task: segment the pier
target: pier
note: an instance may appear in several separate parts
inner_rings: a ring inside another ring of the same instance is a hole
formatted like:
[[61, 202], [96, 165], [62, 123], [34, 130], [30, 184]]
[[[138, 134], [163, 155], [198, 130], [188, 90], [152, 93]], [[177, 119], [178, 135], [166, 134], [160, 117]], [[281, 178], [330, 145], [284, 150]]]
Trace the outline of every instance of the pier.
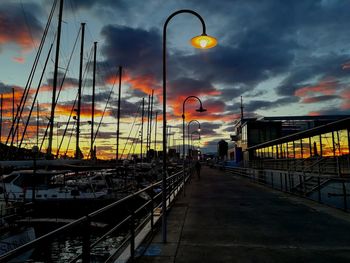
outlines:
[[161, 231], [157, 232], [149, 242], [138, 248], [138, 255], [135, 261], [139, 263], [162, 262], [306, 262], [350, 262], [350, 217], [348, 213], [307, 199], [259, 185], [246, 178], [216, 169], [204, 166], [200, 180], [194, 177], [186, 187], [186, 196], [180, 195], [169, 212], [168, 219], [168, 242], [163, 244]]

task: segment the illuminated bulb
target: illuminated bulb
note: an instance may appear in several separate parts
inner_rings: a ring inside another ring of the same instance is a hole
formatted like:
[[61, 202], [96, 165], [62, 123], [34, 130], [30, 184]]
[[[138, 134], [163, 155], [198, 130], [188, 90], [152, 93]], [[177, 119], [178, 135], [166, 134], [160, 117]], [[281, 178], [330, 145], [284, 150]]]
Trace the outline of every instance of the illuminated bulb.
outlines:
[[198, 132], [202, 131], [200, 130], [202, 129], [198, 128]]
[[213, 37], [209, 36], [205, 34], [204, 34], [197, 36], [191, 39], [191, 43], [195, 48], [206, 49], [211, 48], [217, 45], [217, 40]]
[[207, 46], [208, 42], [208, 40], [206, 39], [201, 39], [199, 42], [200, 46], [203, 48], [205, 48]]

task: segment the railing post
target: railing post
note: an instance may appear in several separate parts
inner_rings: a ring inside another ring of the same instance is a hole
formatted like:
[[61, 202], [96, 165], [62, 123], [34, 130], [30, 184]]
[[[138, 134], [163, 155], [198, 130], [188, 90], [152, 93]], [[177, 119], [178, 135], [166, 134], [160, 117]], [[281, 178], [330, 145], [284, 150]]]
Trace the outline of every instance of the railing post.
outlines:
[[85, 263], [89, 263], [90, 261], [90, 240], [90, 222], [91, 220], [89, 216], [86, 216], [86, 221], [83, 227], [83, 236], [82, 255], [82, 262]]
[[[151, 196], [151, 204], [150, 202], [151, 208], [151, 232], [153, 232], [154, 228], [154, 199], [153, 194]], [[153, 192], [153, 187], [152, 190], [152, 194], [154, 191]]]
[[302, 178], [302, 190], [304, 196], [306, 194], [305, 183], [305, 175], [303, 175]]
[[338, 177], [341, 177], [341, 168], [339, 160], [339, 156], [337, 156], [336, 159], [337, 173]]
[[283, 184], [282, 173], [280, 173], [280, 186], [282, 192], [283, 190]]
[[288, 184], [287, 177], [287, 173], [289, 173], [289, 170], [286, 174], [285, 172], [284, 180], [285, 178], [284, 182], [285, 180], [285, 191], [288, 192]]
[[271, 172], [271, 185], [273, 189], [274, 187], [274, 172]]
[[347, 194], [346, 187], [344, 181], [342, 183], [343, 193], [344, 199], [343, 197], [344, 205], [344, 210], [347, 211]]
[[131, 209], [130, 230], [130, 255], [131, 261], [132, 263], [135, 257], [135, 216], [134, 211], [135, 210]]
[[320, 180], [320, 176], [318, 176], [318, 202], [321, 203], [321, 191]]

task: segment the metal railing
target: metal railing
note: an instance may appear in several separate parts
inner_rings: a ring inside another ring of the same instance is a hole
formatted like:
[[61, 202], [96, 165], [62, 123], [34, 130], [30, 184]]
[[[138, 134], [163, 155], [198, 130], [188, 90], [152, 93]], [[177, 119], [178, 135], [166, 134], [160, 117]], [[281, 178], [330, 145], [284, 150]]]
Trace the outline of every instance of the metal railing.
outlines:
[[[115, 236], [118, 231], [123, 232], [124, 237], [118, 246], [110, 251], [108, 258], [103, 262], [112, 262], [117, 259], [126, 247], [130, 245], [130, 258], [133, 259], [135, 255], [135, 237], [146, 224], [150, 224], [152, 232], [155, 226], [154, 217], [162, 217], [165, 211], [161, 211], [161, 197], [163, 193], [163, 189], [161, 189], [161, 181], [152, 184], [147, 187], [110, 204], [100, 209], [80, 218], [40, 237], [5, 254], [0, 256], [0, 262], [6, 262], [40, 245], [46, 244], [73, 231], [78, 230], [82, 233], [81, 252], [73, 258], [68, 261], [73, 263], [78, 261], [86, 263], [91, 261], [91, 251], [98, 245], [105, 241], [108, 237]], [[188, 172], [184, 173], [180, 171], [168, 177], [167, 182], [166, 194], [167, 200], [167, 206], [169, 206], [176, 195], [180, 191], [183, 186], [183, 176], [188, 177]], [[103, 219], [106, 215], [110, 224], [106, 232], [103, 232], [92, 240], [92, 234], [93, 222]], [[148, 193], [150, 198], [135, 208], [133, 204], [139, 194]], [[115, 214], [116, 207], [124, 211], [124, 216], [116, 221], [111, 220], [111, 215]]]
[[291, 172], [290, 170], [275, 170], [238, 167], [225, 167], [225, 171], [231, 173], [246, 177], [250, 179], [253, 182], [265, 185], [277, 190], [293, 194], [338, 208], [348, 212], [349, 211], [348, 204], [350, 193], [350, 177], [325, 175], [319, 174], [316, 176], [311, 176], [304, 173]]
[[336, 176], [350, 176], [350, 159], [349, 154], [345, 156], [327, 157], [311, 157], [303, 159], [270, 159], [256, 160], [248, 161], [244, 162], [243, 167], [258, 169], [273, 170], [286, 170], [296, 172], [301, 172], [311, 174], [316, 174], [320, 173]]

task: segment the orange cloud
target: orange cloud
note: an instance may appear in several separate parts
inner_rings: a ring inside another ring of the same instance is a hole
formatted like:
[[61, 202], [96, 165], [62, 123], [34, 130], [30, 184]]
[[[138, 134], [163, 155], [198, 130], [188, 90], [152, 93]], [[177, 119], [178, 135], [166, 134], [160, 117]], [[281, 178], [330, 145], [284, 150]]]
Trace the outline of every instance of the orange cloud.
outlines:
[[[6, 117], [12, 117], [13, 98], [13, 94], [11, 90], [10, 92], [2, 93], [1, 92], [3, 99], [3, 116]], [[23, 94], [23, 88], [21, 87], [16, 86], [12, 86], [14, 89], [14, 97], [15, 113], [17, 109], [17, 105], [21, 104], [20, 103], [21, 98]], [[36, 90], [31, 90], [30, 89], [29, 96], [33, 94], [35, 91]]]
[[[55, 111], [57, 115], [69, 116], [72, 108], [72, 105], [63, 105], [57, 104], [56, 107]], [[81, 107], [81, 117], [91, 117], [91, 105], [89, 104], [82, 104]], [[103, 112], [104, 111], [95, 108], [95, 117], [101, 117]], [[106, 112], [105, 115], [107, 114]], [[48, 104], [47, 106], [49, 106]]]
[[348, 87], [347, 89], [345, 89], [341, 94], [342, 99], [343, 97], [343, 102], [341, 106], [341, 107], [343, 110], [347, 110], [350, 109], [350, 91]]
[[319, 116], [322, 114], [320, 112], [314, 111], [313, 112], [309, 112], [308, 115], [311, 116]]
[[300, 88], [296, 90], [294, 95], [299, 97], [312, 96], [313, 96], [318, 93], [324, 95], [332, 95], [336, 92], [336, 88], [338, 84], [338, 81], [332, 78], [331, 78], [320, 81], [317, 85], [313, 86], [308, 86]]
[[18, 63], [23, 64], [25, 62], [25, 58], [23, 57], [15, 57], [11, 58], [14, 59], [12, 60]]
[[[156, 94], [160, 95], [160, 89], [158, 82], [155, 78], [155, 77], [151, 75], [147, 75], [133, 76], [131, 74], [124, 72], [122, 78], [122, 83], [130, 85], [132, 89], [138, 90], [143, 92], [147, 94], [151, 94], [152, 90], [153, 89], [154, 89]], [[119, 82], [119, 77], [114, 75], [112, 76], [111, 76], [106, 79], [106, 83], [111, 85], [115, 84], [115, 85]]]

